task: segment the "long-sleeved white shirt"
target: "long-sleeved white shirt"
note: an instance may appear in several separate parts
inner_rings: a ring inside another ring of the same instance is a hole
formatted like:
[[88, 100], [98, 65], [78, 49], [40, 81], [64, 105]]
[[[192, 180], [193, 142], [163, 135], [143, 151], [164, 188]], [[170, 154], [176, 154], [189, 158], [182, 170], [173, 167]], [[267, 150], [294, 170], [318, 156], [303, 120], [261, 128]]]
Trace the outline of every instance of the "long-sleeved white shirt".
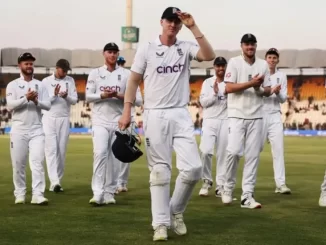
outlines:
[[[41, 110], [49, 110], [51, 106], [50, 98], [47, 90], [44, 86], [41, 81], [34, 79], [28, 82], [24, 80], [23, 75], [21, 77], [17, 79], [12, 81], [7, 85], [6, 92], [6, 97], [8, 110], [12, 112], [12, 122], [11, 133], [42, 133], [43, 129], [41, 119]], [[36, 106], [33, 101], [28, 101], [26, 95], [29, 89], [32, 91], [38, 91], [38, 102]]]
[[[43, 110], [42, 112], [45, 116], [56, 117], [70, 117], [70, 111], [71, 105], [75, 105], [77, 102], [77, 98], [78, 100], [75, 82], [73, 78], [69, 76], [64, 77], [66, 78], [60, 79], [56, 78], [53, 73], [51, 76], [44, 78], [42, 82], [48, 91], [51, 101], [51, 108], [49, 111]], [[59, 96], [55, 96], [55, 89], [58, 84], [60, 85], [60, 91], [59, 93], [68, 91], [68, 94], [66, 98], [63, 98]]]
[[200, 103], [203, 108], [203, 119], [227, 119], [227, 95], [225, 95], [225, 83], [223, 82], [218, 83], [218, 92], [216, 95], [214, 89], [214, 84], [216, 80], [216, 75], [205, 80], [202, 85], [200, 96]]
[[272, 75], [270, 76], [271, 84], [271, 88], [273, 88], [278, 85], [281, 85], [281, 89], [278, 95], [274, 94], [268, 97], [264, 97], [264, 104], [263, 109], [265, 113], [270, 113], [281, 112], [280, 102], [281, 103], [282, 103], [286, 102], [287, 98], [287, 76], [284, 72], [277, 71]]
[[126, 89], [127, 82], [130, 75], [130, 71], [124, 68], [117, 66], [113, 72], [109, 72], [106, 66], [102, 66], [102, 67], [94, 69], [89, 74], [86, 87], [86, 101], [90, 103], [94, 103], [92, 110], [92, 125], [107, 126], [108, 124], [117, 123], [122, 114], [123, 110], [124, 104], [123, 100], [117, 98], [113, 98], [101, 99], [101, 93], [103, 93], [105, 89], [112, 91], [117, 91], [118, 94], [124, 94]]

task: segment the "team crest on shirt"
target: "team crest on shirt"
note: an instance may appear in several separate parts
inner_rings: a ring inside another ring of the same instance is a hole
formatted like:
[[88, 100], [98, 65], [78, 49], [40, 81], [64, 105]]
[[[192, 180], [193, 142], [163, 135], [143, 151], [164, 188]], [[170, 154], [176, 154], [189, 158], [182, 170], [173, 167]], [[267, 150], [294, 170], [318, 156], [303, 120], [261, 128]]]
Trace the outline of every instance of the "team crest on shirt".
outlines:
[[121, 75], [119, 73], [118, 77], [118, 81], [121, 81]]
[[280, 82], [280, 79], [278, 77], [277, 79], [277, 84], [281, 83]]
[[164, 52], [160, 53], [156, 52], [156, 57], [159, 58], [163, 58]]
[[231, 77], [231, 73], [229, 72], [226, 74], [226, 78], [230, 78]]
[[252, 79], [252, 75], [250, 73], [248, 76], [248, 81], [251, 81]]
[[181, 48], [178, 48], [177, 51], [180, 57], [181, 56], [184, 54]]

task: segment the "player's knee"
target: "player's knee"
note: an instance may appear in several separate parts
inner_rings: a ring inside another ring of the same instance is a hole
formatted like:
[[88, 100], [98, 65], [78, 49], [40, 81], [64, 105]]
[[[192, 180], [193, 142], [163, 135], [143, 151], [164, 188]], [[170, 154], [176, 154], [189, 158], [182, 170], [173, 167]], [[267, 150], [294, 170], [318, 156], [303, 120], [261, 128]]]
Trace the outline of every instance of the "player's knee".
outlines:
[[227, 150], [227, 152], [229, 156], [234, 157], [235, 157], [239, 158], [243, 156], [243, 150], [239, 147], [234, 147], [236, 146], [230, 147], [228, 145]]
[[171, 171], [169, 167], [167, 165], [163, 164], [158, 164], [154, 165], [152, 170], [150, 174], [150, 182], [151, 186], [154, 186], [167, 185], [170, 183], [171, 175]]
[[202, 175], [202, 166], [196, 166], [187, 171], [184, 171], [181, 177], [184, 183], [188, 183], [190, 184], [198, 182], [201, 179]]
[[94, 152], [94, 157], [97, 158], [107, 158], [108, 156], [108, 149], [104, 149], [106, 148], [102, 149], [94, 149], [93, 154]]

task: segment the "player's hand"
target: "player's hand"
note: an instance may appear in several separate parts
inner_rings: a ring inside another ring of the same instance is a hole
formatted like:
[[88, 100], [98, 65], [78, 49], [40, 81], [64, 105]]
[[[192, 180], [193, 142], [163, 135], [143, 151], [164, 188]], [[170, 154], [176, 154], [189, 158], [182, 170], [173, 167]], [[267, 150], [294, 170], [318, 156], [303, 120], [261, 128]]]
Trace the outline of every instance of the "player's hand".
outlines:
[[128, 128], [130, 126], [131, 120], [131, 116], [126, 113], [123, 113], [118, 122], [118, 125], [120, 130], [124, 130]]
[[26, 96], [27, 100], [29, 101], [33, 101], [37, 96], [38, 95], [36, 91], [31, 91], [31, 89], [29, 88], [27, 93]]
[[275, 87], [271, 89], [271, 94], [275, 93], [277, 96], [279, 94], [281, 89], [281, 85], [279, 85], [275, 86]]
[[58, 95], [61, 96], [59, 97], [66, 98], [68, 94], [66, 90], [65, 92], [62, 92]]
[[179, 12], [181, 11], [177, 12], [177, 14], [182, 23], [188, 28], [193, 28], [191, 27], [195, 26], [195, 22], [194, 19], [191, 14], [184, 12]]
[[252, 83], [252, 87], [255, 87], [253, 88], [258, 89], [262, 84], [264, 80], [264, 75], [260, 75], [260, 77], [258, 73], [257, 75], [254, 76], [250, 82]]
[[57, 96], [58, 96], [61, 86], [58, 84], [57, 84], [54, 91], [54, 95]]
[[218, 82], [216, 81], [215, 80], [213, 88], [216, 95], [217, 94], [218, 94], [219, 89], [218, 86]]
[[117, 96], [117, 92], [115, 91], [106, 90], [102, 93], [101, 94], [101, 98], [103, 99], [116, 97]]

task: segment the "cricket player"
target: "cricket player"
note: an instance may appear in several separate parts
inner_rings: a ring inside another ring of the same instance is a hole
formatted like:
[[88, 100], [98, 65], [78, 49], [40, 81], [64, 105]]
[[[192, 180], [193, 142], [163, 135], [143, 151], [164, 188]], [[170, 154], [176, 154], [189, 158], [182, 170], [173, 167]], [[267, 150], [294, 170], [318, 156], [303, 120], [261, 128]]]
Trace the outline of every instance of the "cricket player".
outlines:
[[66, 152], [70, 129], [70, 109], [71, 105], [75, 105], [77, 101], [77, 93], [74, 79], [66, 74], [70, 70], [71, 70], [69, 62], [64, 59], [59, 59], [56, 64], [56, 70], [53, 75], [44, 78], [42, 82], [45, 85], [49, 92], [51, 100], [51, 109], [48, 111], [43, 110], [43, 115], [42, 120], [45, 136], [45, 154], [49, 179], [51, 184], [49, 190], [57, 193], [63, 191], [61, 183], [64, 173]]
[[[130, 170], [131, 163], [121, 163], [120, 166], [120, 168], [118, 180], [118, 187], [116, 193], [117, 194], [119, 194], [121, 192], [127, 192], [128, 190], [127, 186]], [[135, 106], [141, 106], [143, 103], [143, 101], [141, 93], [140, 88], [138, 87], [136, 95]], [[132, 122], [134, 118], [135, 111], [134, 107], [132, 107]]]
[[12, 81], [7, 85], [6, 92], [6, 97], [8, 110], [12, 112], [12, 125], [10, 135], [10, 152], [13, 169], [13, 176], [14, 188], [15, 204], [24, 204], [26, 193], [26, 164], [29, 158], [30, 167], [32, 174], [32, 199], [30, 203], [40, 205], [47, 204], [49, 200], [44, 197], [45, 186], [44, 155], [44, 134], [41, 119], [41, 110], [49, 110], [51, 106], [49, 95], [47, 90], [41, 82], [33, 77], [34, 68], [33, 67], [35, 59], [31, 53], [24, 53], [18, 57], [18, 63], [21, 73], [20, 77]]
[[125, 57], [119, 56], [117, 60], [118, 67], [119, 66], [124, 67], [126, 62], [127, 61], [123, 58]]
[[322, 207], [326, 207], [326, 171], [325, 173], [324, 180], [321, 186], [321, 193], [319, 201], [319, 206]]
[[130, 71], [117, 65], [117, 60], [119, 52], [119, 47], [114, 43], [107, 43], [103, 50], [103, 55], [105, 59], [105, 65], [101, 67], [92, 70], [88, 77], [86, 89], [86, 102], [93, 103], [92, 116], [92, 134], [94, 158], [92, 184], [93, 197], [90, 201], [91, 205], [116, 204], [114, 197], [117, 187], [117, 183], [121, 162], [115, 158], [111, 150], [112, 145], [116, 137], [115, 132], [118, 128], [118, 122], [123, 110], [124, 93], [126, 88], [127, 81], [130, 75]]
[[216, 177], [216, 186], [215, 193], [216, 197], [220, 197], [223, 189], [224, 181], [224, 169], [226, 158], [226, 151], [228, 136], [227, 105], [227, 96], [225, 90], [225, 86], [224, 79], [227, 62], [224, 57], [217, 57], [214, 61], [214, 65], [215, 75], [205, 80], [202, 85], [200, 97], [200, 103], [203, 108], [203, 120], [202, 133], [200, 147], [203, 169], [203, 184], [198, 195], [203, 196], [208, 196], [209, 191], [212, 187], [213, 183], [212, 174], [212, 158], [214, 154], [214, 146], [216, 145], [217, 164]]
[[[187, 230], [183, 220], [183, 214], [196, 184], [201, 177], [202, 165], [194, 133], [194, 126], [187, 107], [190, 91], [189, 85], [190, 69], [190, 61], [194, 59], [201, 61], [212, 61], [215, 57], [213, 49], [194, 21], [192, 15], [181, 11], [175, 7], [168, 7], [163, 13], [161, 17], [162, 34], [157, 37], [155, 41], [149, 42], [137, 50], [131, 70], [131, 74], [126, 92], [123, 115], [119, 121], [119, 126], [122, 130], [127, 129], [131, 121], [131, 109], [135, 101], [137, 89], [144, 75], [144, 128], [147, 156], [150, 173], [150, 183], [152, 218], [152, 224], [154, 231], [153, 241], [167, 240], [167, 229], [171, 226], [178, 235], [185, 235]], [[170, 186], [172, 163], [172, 154], [175, 149], [179, 174], [176, 181], [174, 192], [170, 200]], [[180, 40], [176, 37], [184, 24], [193, 34], [199, 44]]]
[[240, 157], [245, 156], [242, 184], [241, 207], [250, 209], [261, 208], [261, 204], [255, 201], [253, 193], [255, 186], [260, 154], [262, 147], [263, 113], [263, 96], [269, 96], [271, 91], [271, 84], [269, 80], [269, 69], [266, 61], [255, 56], [257, 44], [256, 37], [252, 34], [245, 34], [241, 40], [242, 55], [229, 59], [225, 77], [226, 91], [228, 94], [228, 121], [229, 125], [228, 132], [228, 142], [224, 190], [222, 193], [222, 202], [230, 205], [233, 199], [232, 195], [236, 182], [236, 175]]
[[275, 193], [290, 194], [291, 190], [287, 186], [285, 180], [284, 148], [284, 142], [283, 137], [284, 137], [280, 103], [283, 103], [287, 101], [287, 78], [286, 74], [276, 70], [276, 67], [279, 62], [279, 53], [277, 49], [271, 48], [266, 52], [265, 59], [268, 64], [270, 73], [271, 91], [271, 96], [267, 97], [264, 97], [264, 104], [263, 109], [264, 113], [263, 124], [263, 147], [266, 140], [270, 141], [273, 159], [274, 176], [276, 185]]

